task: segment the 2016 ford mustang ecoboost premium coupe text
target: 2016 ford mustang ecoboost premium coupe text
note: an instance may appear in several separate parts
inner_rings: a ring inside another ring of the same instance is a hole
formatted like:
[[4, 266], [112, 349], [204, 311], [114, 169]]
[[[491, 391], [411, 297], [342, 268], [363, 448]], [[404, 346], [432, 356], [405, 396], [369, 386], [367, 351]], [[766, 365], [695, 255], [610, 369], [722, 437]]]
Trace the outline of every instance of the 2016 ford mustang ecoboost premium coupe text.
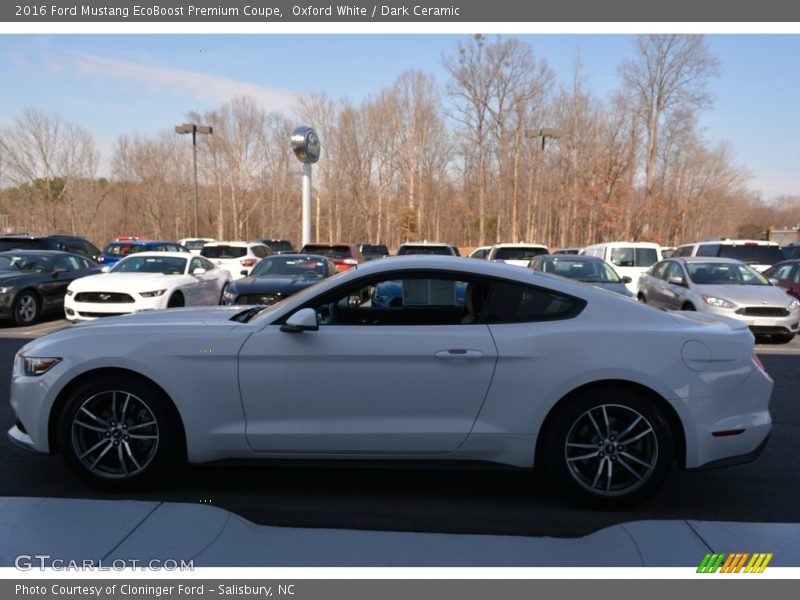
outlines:
[[151, 483], [173, 459], [183, 456], [196, 463], [240, 458], [389, 459], [485, 461], [526, 468], [543, 463], [558, 481], [592, 503], [614, 506], [642, 498], [661, 484], [673, 460], [688, 470], [753, 460], [765, 445], [772, 424], [768, 406], [773, 383], [753, 353], [753, 337], [744, 323], [726, 317], [661, 311], [595, 287], [510, 265], [450, 257], [412, 256], [373, 261], [323, 281], [269, 307], [212, 307], [170, 309], [91, 321], [32, 341], [19, 351], [14, 366], [10, 400], [18, 420], [8, 433], [16, 444], [44, 453], [60, 453], [82, 479], [114, 490]]

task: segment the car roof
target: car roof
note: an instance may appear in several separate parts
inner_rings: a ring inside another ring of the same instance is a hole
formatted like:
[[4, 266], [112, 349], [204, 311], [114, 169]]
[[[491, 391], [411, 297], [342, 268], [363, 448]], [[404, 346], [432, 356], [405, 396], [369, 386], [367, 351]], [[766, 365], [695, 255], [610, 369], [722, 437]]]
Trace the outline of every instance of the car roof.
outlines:
[[682, 244], [682, 246], [689, 246], [697, 244], [709, 244], [732, 245], [746, 245], [780, 246], [776, 242], [767, 240], [745, 239], [739, 239], [722, 238], [716, 239], [698, 240], [692, 243]]
[[570, 261], [585, 261], [606, 262], [602, 257], [590, 255], [560, 254], [545, 254], [534, 257], [534, 260], [547, 260]]
[[245, 247], [260, 246], [264, 246], [263, 242], [241, 241], [214, 241], [205, 245], [210, 247], [223, 246]]
[[741, 261], [733, 258], [717, 257], [690, 256], [688, 257], [671, 257], [663, 260], [670, 261], [681, 261], [687, 263], [726, 263], [745, 264]]
[[527, 247], [538, 248], [547, 248], [546, 244], [536, 243], [500, 243], [492, 245], [492, 248], [523, 248]]
[[191, 258], [197, 258], [197, 257], [186, 252], [162, 251], [152, 251], [148, 252], [140, 252], [128, 255], [120, 260], [119, 263], [130, 258], [152, 257], [163, 258], [168, 257], [185, 259], [187, 260]]
[[81, 254], [57, 250], [46, 250], [24, 249], [10, 250], [0, 251], [0, 255], [23, 255], [54, 256], [73, 256], [92, 261], [86, 256]]
[[403, 246], [434, 246], [453, 247], [452, 244], [441, 242], [431, 242], [417, 241], [415, 242], [406, 242], [400, 245]]

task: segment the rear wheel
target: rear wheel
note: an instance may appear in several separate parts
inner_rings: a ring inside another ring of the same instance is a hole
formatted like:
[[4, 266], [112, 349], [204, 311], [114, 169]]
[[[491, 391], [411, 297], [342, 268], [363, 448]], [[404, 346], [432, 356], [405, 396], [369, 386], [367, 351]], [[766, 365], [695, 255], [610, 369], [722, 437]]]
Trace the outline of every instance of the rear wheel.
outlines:
[[561, 409], [555, 417], [546, 433], [546, 463], [548, 470], [561, 484], [575, 493], [584, 501], [600, 507], [613, 508], [622, 507], [642, 499], [652, 493], [663, 481], [669, 469], [673, 454], [673, 442], [669, 427], [662, 413], [643, 395], [621, 388], [608, 388], [586, 392]]
[[143, 487], [161, 473], [175, 454], [176, 430], [169, 419], [163, 394], [153, 386], [134, 378], [120, 377], [101, 377], [79, 387], [69, 398], [60, 415], [57, 427], [58, 443], [68, 465], [81, 479], [96, 486], [113, 491], [119, 491]]

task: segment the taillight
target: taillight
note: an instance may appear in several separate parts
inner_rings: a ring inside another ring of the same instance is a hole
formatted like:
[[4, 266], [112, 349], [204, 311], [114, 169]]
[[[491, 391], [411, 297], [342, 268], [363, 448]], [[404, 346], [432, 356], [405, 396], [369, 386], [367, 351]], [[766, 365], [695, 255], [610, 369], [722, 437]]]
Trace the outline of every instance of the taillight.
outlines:
[[250, 268], [251, 267], [255, 266], [257, 260], [252, 258], [245, 258], [247, 259], [242, 259], [240, 262], [242, 266]]

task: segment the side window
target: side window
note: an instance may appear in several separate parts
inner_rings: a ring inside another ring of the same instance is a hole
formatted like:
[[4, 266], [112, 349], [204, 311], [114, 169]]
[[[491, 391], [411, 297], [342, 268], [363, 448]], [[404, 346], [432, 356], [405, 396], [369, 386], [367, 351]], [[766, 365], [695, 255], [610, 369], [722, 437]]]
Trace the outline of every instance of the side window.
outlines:
[[633, 267], [635, 264], [635, 255], [634, 248], [612, 248], [610, 255], [610, 262], [616, 266], [623, 267]]
[[794, 265], [790, 264], [785, 264], [787, 265], [782, 265], [776, 269], [772, 275], [773, 278], [781, 280], [790, 280], [791, 278]]
[[678, 263], [674, 262], [670, 262], [666, 271], [664, 279], [667, 280], [674, 277], [679, 277], [685, 279], [685, 274], [683, 270]]
[[499, 283], [495, 285], [487, 310], [486, 322], [490, 324], [530, 322], [565, 319], [574, 317], [579, 314], [585, 305], [585, 301], [545, 289], [509, 283]]
[[650, 273], [653, 277], [664, 280], [667, 278], [666, 273], [669, 267], [670, 263], [665, 261], [657, 264], [653, 267]]
[[199, 268], [206, 269], [202, 259], [198, 257], [191, 259], [189, 270], [189, 273], [193, 273], [195, 269]]
[[252, 250], [255, 256], [262, 258], [272, 253], [267, 247], [263, 246], [252, 246]]
[[200, 261], [202, 268], [207, 269], [205, 270], [209, 272], [216, 268], [215, 265], [206, 259], [201, 257], [198, 257], [199, 262]]
[[701, 244], [697, 250], [696, 256], [715, 257], [719, 256], [720, 248], [721, 246], [718, 244]]
[[679, 246], [673, 253], [672, 256], [675, 257], [680, 257], [691, 256], [692, 245]]
[[481, 317], [478, 313], [489, 288], [488, 282], [482, 289], [483, 298], [479, 298], [478, 283], [470, 283], [453, 279], [410, 276], [404, 278], [374, 280], [367, 283], [362, 282], [323, 300], [314, 307], [318, 314], [321, 325], [451, 325], [473, 323]]

